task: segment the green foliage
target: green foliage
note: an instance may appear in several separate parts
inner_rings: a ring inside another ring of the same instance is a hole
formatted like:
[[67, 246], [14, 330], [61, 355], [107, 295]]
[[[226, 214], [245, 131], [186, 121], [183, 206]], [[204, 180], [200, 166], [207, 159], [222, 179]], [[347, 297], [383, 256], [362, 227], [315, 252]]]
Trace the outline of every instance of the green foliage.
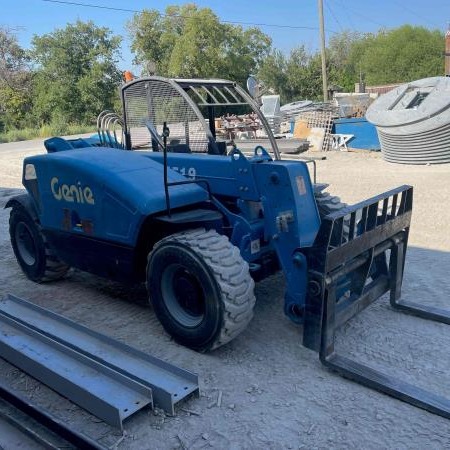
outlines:
[[[355, 83], [363, 76], [367, 85], [372, 85], [405, 82], [442, 74], [444, 61], [442, 57], [444, 37], [441, 32], [428, 30], [424, 28], [406, 25], [390, 31], [382, 30], [375, 34], [368, 34], [346, 31], [331, 37], [326, 53], [328, 83], [339, 85], [346, 91], [353, 92]], [[320, 53], [309, 54], [304, 47], [300, 46], [292, 51], [289, 58], [274, 50], [264, 61], [260, 68], [259, 75], [265, 84], [281, 95], [283, 103], [301, 99], [321, 99], [322, 93]]]
[[366, 34], [345, 30], [341, 33], [333, 35], [330, 39], [326, 54], [327, 66], [327, 73], [329, 82], [342, 87], [345, 92], [353, 92], [355, 84], [360, 80], [360, 70], [358, 62], [358, 53], [354, 51], [357, 48], [365, 48], [360, 44], [365, 41]]
[[258, 72], [258, 76], [264, 83], [268, 87], [281, 96], [281, 104], [291, 100], [293, 94], [288, 87], [287, 64], [288, 60], [280, 50], [273, 50], [263, 62]]
[[280, 94], [282, 103], [288, 102], [301, 99], [309, 99], [314, 100], [319, 99], [322, 91], [321, 64], [320, 55], [316, 54], [312, 55], [307, 52], [303, 45], [292, 50], [289, 57], [285, 57], [281, 52], [276, 50], [264, 61], [259, 72], [259, 76], [266, 86], [270, 88], [275, 92]]
[[381, 31], [375, 35], [369, 34], [354, 43], [349, 54], [348, 67], [349, 73], [357, 77], [360, 70], [365, 74], [366, 84], [373, 85], [389, 83], [404, 82], [443, 74], [444, 62], [443, 56], [444, 34], [437, 30], [431, 31], [425, 28], [406, 25], [390, 31]]
[[78, 21], [74, 24], [69, 24], [63, 29], [58, 29], [51, 33], [33, 38], [33, 48], [31, 54], [38, 67], [35, 78], [34, 101], [34, 112], [42, 123], [48, 123], [58, 121], [80, 123], [92, 122], [101, 110], [111, 108], [116, 94], [116, 86], [120, 83], [121, 74], [116, 65], [118, 61], [121, 37], [113, 36], [108, 28], [98, 27], [91, 22], [84, 22]]
[[0, 121], [2, 124], [2, 128], [6, 129], [10, 128], [26, 126], [26, 123], [31, 111], [32, 97], [31, 86], [29, 90], [4, 84], [5, 85], [0, 85], [0, 105], [1, 110], [0, 113]]
[[94, 133], [95, 131], [92, 125], [74, 124], [73, 125], [60, 123], [53, 125], [44, 125], [39, 128], [25, 128], [17, 129], [13, 128], [0, 134], [0, 143], [28, 140], [38, 138], [45, 138], [54, 136], [82, 134], [87, 133]]
[[249, 74], [255, 71], [269, 52], [271, 44], [271, 39], [257, 28], [242, 29], [242, 27], [221, 23], [210, 8], [199, 8], [191, 3], [183, 6], [171, 6], [167, 8], [164, 17], [155, 10], [146, 10], [141, 13], [136, 14], [128, 24], [128, 28], [132, 41], [131, 49], [135, 54], [135, 62], [147, 67], [152, 63], [155, 67], [155, 71], [159, 76], [182, 77], [228, 78], [243, 84]]
[[31, 99], [32, 91], [31, 86], [32, 76], [28, 66], [28, 59], [26, 53], [19, 45], [15, 35], [5, 28], [0, 28], [0, 129], [12, 127], [18, 127], [23, 126], [31, 107]]

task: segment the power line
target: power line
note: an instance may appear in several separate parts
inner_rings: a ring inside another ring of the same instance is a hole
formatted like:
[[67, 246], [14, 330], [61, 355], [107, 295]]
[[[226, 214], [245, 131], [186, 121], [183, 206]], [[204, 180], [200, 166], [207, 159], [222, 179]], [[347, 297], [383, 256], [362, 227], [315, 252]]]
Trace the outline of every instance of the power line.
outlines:
[[339, 2], [344, 10], [347, 11], [347, 15], [346, 13], [345, 17], [349, 25], [352, 29], [356, 29], [357, 28], [351, 18], [348, 10], [346, 6], [340, 1]]
[[344, 30], [342, 26], [336, 16], [332, 10], [330, 4], [329, 6], [329, 2], [325, 0], [325, 5], [327, 8], [330, 14], [341, 30], [343, 32]]
[[344, 1], [339, 1], [339, 2], [347, 11], [355, 16], [358, 16], [363, 19], [374, 24], [379, 26], [383, 28], [387, 28], [386, 25], [385, 25], [373, 20], [373, 19], [352, 9], [350, 9], [349, 10], [348, 5], [344, 5]]
[[410, 8], [394, 0], [392, 0], [392, 4], [393, 3], [403, 10], [404, 10], [417, 17], [429, 24], [433, 26], [436, 26], [436, 23], [430, 21], [426, 18], [423, 17], [423, 15], [416, 12]]
[[[99, 5], [88, 3], [84, 3], [72, 1], [58, 0], [41, 0], [45, 2], [67, 5], [78, 6], [92, 8], [115, 11], [117, 12], [138, 13], [142, 13], [142, 10], [137, 10], [133, 9], [112, 7], [103, 5]], [[293, 29], [318, 30], [318, 27], [285, 25], [281, 24], [257, 23], [237, 21], [220, 20], [221, 23], [226, 23], [230, 24], [251, 26], [268, 27], [278, 28]], [[174, 18], [180, 18], [185, 19], [191, 16], [187, 16], [172, 14], [166, 14], [159, 12], [158, 13], [161, 17]], [[326, 31], [336, 34], [336, 31], [330, 30]]]
[[46, 2], [62, 4], [66, 5], [79, 6], [88, 7], [92, 8], [103, 9], [121, 12], [137, 13], [142, 12], [137, 10], [132, 9], [122, 8], [112, 7], [99, 5], [83, 3], [70, 1], [54, 0], [41, 0], [45, 2]]
[[0, 24], [0, 30], [2, 31], [6, 31], [6, 32], [11, 34], [16, 35], [20, 32], [26, 31], [27, 29], [28, 28], [22, 25], [18, 25], [12, 26]]

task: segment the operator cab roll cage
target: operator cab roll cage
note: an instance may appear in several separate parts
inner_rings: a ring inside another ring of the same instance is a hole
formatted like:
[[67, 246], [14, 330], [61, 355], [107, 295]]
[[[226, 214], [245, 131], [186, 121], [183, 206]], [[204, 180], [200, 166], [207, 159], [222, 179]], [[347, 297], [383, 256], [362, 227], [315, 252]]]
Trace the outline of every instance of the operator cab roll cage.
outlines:
[[[256, 114], [266, 134], [271, 146], [274, 159], [281, 159], [280, 154], [276, 140], [265, 117], [256, 103], [244, 89], [234, 82], [220, 79], [209, 80], [197, 79], [169, 79], [161, 77], [153, 76], [134, 80], [122, 86], [121, 92], [124, 120], [125, 147], [130, 150], [137, 145], [133, 141], [132, 130], [133, 126], [146, 125], [151, 136], [153, 150], [162, 150], [162, 138], [156, 127], [162, 125], [163, 119], [157, 110], [158, 107], [165, 110], [166, 115], [170, 116], [174, 122], [184, 122], [186, 129], [186, 144], [189, 148], [189, 121], [195, 120], [200, 123], [208, 143], [208, 153], [215, 154], [224, 154], [225, 152], [222, 142], [217, 140], [215, 121], [215, 114], [218, 108], [242, 107], [247, 106]], [[145, 103], [136, 108], [137, 97], [145, 99]], [[164, 102], [158, 104], [153, 98], [158, 97], [164, 98]], [[170, 128], [170, 120], [164, 119]], [[206, 110], [204, 115], [200, 109]], [[173, 107], [169, 106], [172, 100]]]

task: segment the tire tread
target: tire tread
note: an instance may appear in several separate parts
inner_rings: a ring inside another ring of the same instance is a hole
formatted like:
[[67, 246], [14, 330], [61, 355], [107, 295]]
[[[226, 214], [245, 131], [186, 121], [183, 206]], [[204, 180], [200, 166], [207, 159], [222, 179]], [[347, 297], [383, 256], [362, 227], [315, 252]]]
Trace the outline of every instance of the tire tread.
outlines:
[[[33, 281], [40, 283], [54, 281], [60, 279], [66, 275], [70, 267], [58, 258], [51, 248], [45, 236], [42, 231], [42, 227], [40, 223], [32, 218], [23, 206], [19, 205], [13, 205], [10, 215], [9, 224], [11, 230], [13, 228], [16, 215], [26, 215], [35, 226], [36, 230], [43, 242], [45, 251], [45, 266], [43, 274], [37, 279]], [[11, 239], [13, 238], [11, 231]]]
[[153, 249], [168, 241], [175, 241], [188, 247], [201, 256], [212, 272], [220, 290], [224, 308], [223, 321], [220, 331], [208, 350], [214, 350], [232, 340], [244, 330], [253, 317], [253, 310], [256, 300], [254, 293], [254, 282], [250, 275], [248, 263], [243, 260], [238, 248], [231, 243], [227, 237], [218, 233], [214, 230], [196, 229], [185, 231], [168, 236], [157, 243]]

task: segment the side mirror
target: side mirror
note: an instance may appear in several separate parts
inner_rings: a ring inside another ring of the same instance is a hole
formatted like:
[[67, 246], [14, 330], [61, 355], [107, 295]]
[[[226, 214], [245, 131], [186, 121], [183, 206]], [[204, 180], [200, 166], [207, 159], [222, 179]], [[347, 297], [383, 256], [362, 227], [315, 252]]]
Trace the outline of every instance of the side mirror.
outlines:
[[251, 75], [247, 78], [246, 86], [247, 84], [247, 89], [251, 97], [255, 99], [259, 96], [259, 84], [255, 77]]

